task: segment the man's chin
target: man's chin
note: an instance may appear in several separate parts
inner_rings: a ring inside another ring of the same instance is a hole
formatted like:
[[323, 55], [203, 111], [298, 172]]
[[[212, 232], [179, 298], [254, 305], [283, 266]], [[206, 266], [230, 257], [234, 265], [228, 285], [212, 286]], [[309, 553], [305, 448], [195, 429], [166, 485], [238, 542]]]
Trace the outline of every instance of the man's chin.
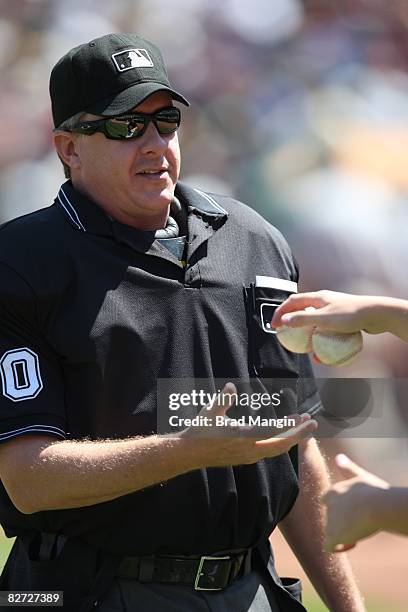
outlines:
[[[159, 188], [146, 191], [143, 197], [144, 205], [145, 208], [153, 210], [158, 210], [169, 205], [174, 197], [174, 186], [172, 185], [161, 189]], [[138, 193], [139, 197], [140, 197], [140, 192]]]

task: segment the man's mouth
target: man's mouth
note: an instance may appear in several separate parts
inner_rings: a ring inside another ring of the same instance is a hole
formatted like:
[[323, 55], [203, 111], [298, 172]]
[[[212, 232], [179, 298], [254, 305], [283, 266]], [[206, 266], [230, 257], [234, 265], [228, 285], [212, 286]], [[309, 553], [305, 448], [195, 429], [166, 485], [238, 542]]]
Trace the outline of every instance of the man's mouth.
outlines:
[[160, 168], [156, 169], [148, 169], [138, 172], [139, 175], [148, 176], [158, 177], [162, 175], [163, 174], [168, 172], [168, 168]]

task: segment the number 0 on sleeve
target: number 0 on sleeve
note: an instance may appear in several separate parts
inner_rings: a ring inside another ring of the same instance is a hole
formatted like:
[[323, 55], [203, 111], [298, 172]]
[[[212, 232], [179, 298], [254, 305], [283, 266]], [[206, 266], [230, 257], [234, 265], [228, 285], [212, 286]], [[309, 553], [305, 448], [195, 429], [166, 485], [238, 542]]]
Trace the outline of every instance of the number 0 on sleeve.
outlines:
[[43, 387], [40, 371], [38, 355], [28, 348], [22, 348], [8, 351], [3, 355], [0, 361], [0, 370], [3, 387], [3, 395], [13, 401], [20, 401], [34, 398], [39, 394]]

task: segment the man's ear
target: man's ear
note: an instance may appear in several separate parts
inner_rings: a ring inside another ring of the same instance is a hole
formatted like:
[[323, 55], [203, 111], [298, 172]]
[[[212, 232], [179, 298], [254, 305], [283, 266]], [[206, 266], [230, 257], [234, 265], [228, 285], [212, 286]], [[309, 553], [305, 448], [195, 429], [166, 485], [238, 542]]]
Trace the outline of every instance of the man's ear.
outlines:
[[61, 161], [71, 168], [71, 170], [80, 168], [81, 164], [77, 145], [78, 139], [76, 135], [69, 132], [59, 131], [61, 132], [55, 132], [53, 136], [55, 149]]

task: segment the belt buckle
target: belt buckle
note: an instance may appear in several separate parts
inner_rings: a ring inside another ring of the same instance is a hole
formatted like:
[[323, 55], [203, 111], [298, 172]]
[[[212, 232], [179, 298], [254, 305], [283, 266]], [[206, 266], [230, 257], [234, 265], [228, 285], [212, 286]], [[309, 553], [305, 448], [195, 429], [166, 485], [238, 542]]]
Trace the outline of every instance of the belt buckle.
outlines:
[[[207, 591], [215, 591], [222, 590], [228, 583], [228, 578], [225, 585], [220, 587], [210, 587], [200, 586], [200, 581], [202, 577], [206, 575], [204, 571], [202, 571], [206, 562], [227, 560], [231, 560], [231, 556], [201, 556], [195, 579], [194, 586], [194, 590]], [[230, 575], [230, 569], [229, 572]]]

